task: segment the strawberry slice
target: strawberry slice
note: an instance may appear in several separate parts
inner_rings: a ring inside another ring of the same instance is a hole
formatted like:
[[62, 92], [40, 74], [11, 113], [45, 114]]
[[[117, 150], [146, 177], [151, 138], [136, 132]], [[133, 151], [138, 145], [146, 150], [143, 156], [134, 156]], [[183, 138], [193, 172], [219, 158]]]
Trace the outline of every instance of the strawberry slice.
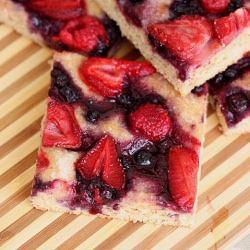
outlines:
[[214, 27], [215, 33], [217, 37], [223, 46], [225, 46], [238, 36], [241, 31], [250, 24], [250, 11], [244, 8], [239, 9], [227, 16], [220, 18], [214, 20]]
[[230, 0], [201, 0], [201, 3], [205, 10], [210, 13], [215, 14], [219, 14], [226, 10], [226, 9], [228, 6], [230, 2]]
[[36, 0], [32, 0], [28, 2], [28, 4], [29, 8], [41, 14], [51, 18], [62, 20], [68, 20], [74, 18], [76, 18], [84, 14], [85, 14], [86, 10], [85, 1], [83, 0]]
[[98, 204], [102, 204], [103, 202], [100, 192], [99, 188], [95, 188], [94, 191], [94, 199]]
[[130, 123], [132, 130], [138, 132], [145, 137], [153, 142], [162, 139], [168, 135], [172, 127], [170, 118], [166, 110], [160, 105], [148, 103], [141, 106], [136, 110], [130, 113], [129, 118]]
[[102, 179], [109, 185], [118, 190], [123, 188], [125, 183], [125, 176], [122, 165], [121, 164], [118, 158], [115, 142], [113, 138], [109, 136], [108, 136], [106, 140], [106, 145], [105, 156], [106, 156], [103, 160], [103, 166]]
[[155, 24], [148, 26], [148, 30], [150, 34], [162, 44], [168, 48], [174, 55], [178, 57], [182, 60], [188, 60], [194, 57], [201, 52], [201, 51], [213, 35], [213, 31], [211, 23], [205, 18], [201, 16], [195, 15], [188, 16], [184, 15], [179, 18], [171, 22]]
[[93, 57], [82, 63], [79, 69], [81, 80], [86, 83], [93, 91], [106, 97], [111, 97], [118, 96], [122, 91], [122, 86], [125, 76], [128, 76], [132, 78], [143, 77], [154, 73], [155, 69], [150, 63], [146, 62], [138, 62], [120, 59], [112, 58], [105, 58]]
[[60, 103], [55, 101], [48, 102], [47, 115], [44, 130], [42, 141], [44, 147], [52, 147], [75, 148], [79, 148], [81, 145], [81, 130], [75, 117], [73, 108], [69, 105], [64, 103]]
[[125, 184], [125, 175], [121, 164], [118, 158], [115, 142], [113, 138], [108, 135], [103, 136], [88, 153], [80, 158], [76, 164], [77, 169], [84, 178], [89, 180], [97, 176], [101, 176], [102, 180], [112, 187], [118, 190], [122, 189]]
[[84, 178], [89, 180], [96, 176], [100, 174], [101, 168], [102, 170], [103, 158], [105, 157], [105, 153], [106, 139], [102, 138], [95, 145], [86, 155], [82, 155], [82, 156], [79, 160], [76, 165], [76, 167], [80, 173]]
[[169, 154], [169, 161], [168, 159], [169, 167], [168, 172], [169, 190], [171, 194], [173, 199], [179, 207], [187, 211], [192, 211], [195, 200], [197, 188], [197, 174], [199, 163], [198, 154], [197, 156], [196, 152], [188, 148], [180, 146], [175, 146], [170, 149]]
[[83, 17], [76, 18], [68, 21], [64, 27], [59, 33], [59, 37], [54, 37], [54, 40], [61, 40], [65, 44], [69, 46], [70, 48], [88, 53], [90, 52], [97, 46], [98, 42], [103, 42], [107, 47], [109, 43], [106, 30], [103, 24], [96, 18], [89, 16], [81, 16]]

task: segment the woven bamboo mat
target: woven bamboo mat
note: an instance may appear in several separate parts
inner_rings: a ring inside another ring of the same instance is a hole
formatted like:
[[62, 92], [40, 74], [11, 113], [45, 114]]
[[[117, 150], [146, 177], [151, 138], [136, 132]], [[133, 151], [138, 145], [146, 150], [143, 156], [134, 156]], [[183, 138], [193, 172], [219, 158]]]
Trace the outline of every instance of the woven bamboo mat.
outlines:
[[[249, 188], [250, 176], [249, 172], [250, 158], [250, 134], [226, 137], [219, 132], [216, 116], [209, 107], [206, 130], [206, 136], [200, 185], [198, 208], [195, 225], [192, 229], [184, 228], [155, 226], [150, 224], [135, 223], [97, 218], [93, 216], [79, 216], [50, 212], [43, 212], [32, 208], [29, 202], [29, 197], [39, 142], [39, 136], [40, 122], [45, 110], [45, 104], [49, 82], [49, 68], [48, 61], [51, 57], [51, 52], [20, 36], [7, 26], [0, 24], [0, 101], [1, 105], [0, 114], [0, 123], [1, 131], [0, 140], [1, 146], [0, 153], [1, 157], [0, 170], [0, 249], [101, 249], [178, 249], [227, 249], [249, 233]], [[124, 43], [116, 56], [132, 59], [139, 57], [139, 53], [128, 43]]]

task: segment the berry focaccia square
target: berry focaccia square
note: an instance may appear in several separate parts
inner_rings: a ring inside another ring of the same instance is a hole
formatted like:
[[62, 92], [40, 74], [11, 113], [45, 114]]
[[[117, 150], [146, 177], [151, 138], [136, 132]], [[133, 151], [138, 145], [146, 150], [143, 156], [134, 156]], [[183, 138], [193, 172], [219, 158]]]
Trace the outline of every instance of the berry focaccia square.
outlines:
[[216, 1], [212, 0], [190, 0], [188, 1], [176, 0], [110, 0], [104, 1], [100, 0], [96, 0], [100, 7], [113, 19], [117, 22], [122, 32], [140, 51], [145, 58], [152, 63], [159, 72], [174, 85], [175, 89], [179, 91], [183, 95], [187, 95], [194, 87], [202, 84], [220, 72], [224, 71], [228, 66], [238, 61], [250, 48], [250, 18], [249, 1], [221, 0]]
[[120, 31], [115, 22], [109, 19], [92, 0], [11, 0], [0, 0], [0, 21], [12, 27], [18, 32], [25, 36], [30, 38], [39, 44], [50, 48], [56, 51], [72, 51], [84, 54], [90, 56], [108, 56], [113, 54], [121, 40], [121, 36]]
[[208, 90], [206, 85], [194, 89], [190, 95], [183, 97], [159, 74], [155, 72], [155, 68], [150, 63], [143, 61], [132, 61], [121, 59], [93, 57], [89, 58], [69, 52], [55, 53], [51, 73], [51, 83], [47, 105], [47, 110], [42, 123], [41, 140], [31, 196], [31, 201], [34, 207], [44, 210], [51, 210], [79, 214], [94, 214], [101, 217], [114, 218], [132, 221], [149, 222], [165, 225], [192, 226], [194, 221], [197, 199], [197, 189], [201, 164], [201, 154], [204, 135], [204, 128], [206, 117], [207, 95]]
[[250, 51], [246, 55], [235, 64], [228, 67], [224, 72], [220, 73], [210, 80], [209, 81], [210, 102], [212, 106], [216, 111], [222, 130], [225, 134], [246, 133], [250, 133]]

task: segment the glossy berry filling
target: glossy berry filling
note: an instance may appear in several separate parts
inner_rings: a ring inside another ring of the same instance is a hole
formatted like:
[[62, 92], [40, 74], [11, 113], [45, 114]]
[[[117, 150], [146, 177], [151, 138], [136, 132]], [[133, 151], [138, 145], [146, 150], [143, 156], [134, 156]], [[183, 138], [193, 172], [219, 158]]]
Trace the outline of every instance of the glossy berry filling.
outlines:
[[209, 90], [210, 94], [216, 97], [217, 101], [222, 105], [221, 110], [224, 116], [229, 127], [234, 126], [241, 121], [246, 117], [250, 115], [250, 91], [242, 89], [241, 87], [234, 87], [231, 83], [236, 80], [242, 78], [250, 69], [250, 55], [249, 53], [235, 64], [227, 68], [224, 72], [220, 73], [213, 78], [209, 82]]
[[[29, 17], [29, 27], [32, 32], [40, 34], [43, 39], [44, 44], [53, 50], [60, 51], [64, 50], [69, 51], [75, 51], [81, 53], [87, 54], [89, 56], [107, 56], [112, 48], [118, 45], [121, 40], [121, 36], [120, 31], [118, 27], [115, 22], [110, 19], [105, 15], [100, 22], [105, 30], [107, 37], [104, 38], [100, 36], [97, 36], [98, 41], [95, 46], [92, 46], [91, 49], [85, 50], [81, 48], [73, 46], [72, 45], [73, 42], [69, 43], [65, 43], [64, 39], [60, 39], [60, 33], [66, 26], [71, 20], [71, 19], [56, 19], [39, 12], [39, 7], [36, 11], [29, 6], [33, 3], [29, 1], [21, 0], [11, 0], [23, 5]], [[87, 40], [93, 39], [93, 34], [91, 38], [86, 38]], [[94, 32], [90, 30], [89, 33]], [[73, 20], [76, 22], [76, 19], [72, 19]]]
[[[97, 134], [89, 131], [78, 149], [66, 149], [77, 151], [82, 155], [80, 160], [75, 163], [76, 169], [76, 181], [72, 187], [74, 194], [67, 203], [71, 210], [81, 207], [87, 209], [91, 214], [101, 213], [103, 205], [108, 204], [115, 209], [119, 209], [119, 199], [123, 198], [129, 190], [133, 189], [133, 181], [138, 178], [145, 180], [153, 184], [154, 188], [153, 193], [157, 198], [156, 204], [178, 211], [192, 212], [193, 208], [193, 200], [184, 205], [175, 201], [169, 189], [168, 171], [169, 165], [169, 151], [176, 147], [176, 152], [180, 149], [184, 151], [186, 155], [193, 154], [192, 159], [196, 159], [191, 168], [198, 169], [198, 154], [200, 145], [200, 141], [185, 132], [177, 122], [177, 118], [172, 110], [168, 108], [168, 103], [162, 96], [145, 87], [145, 84], [139, 79], [135, 80], [128, 77], [124, 77], [122, 93], [115, 97], [110, 98], [106, 97], [101, 101], [85, 97], [79, 89], [75, 85], [71, 77], [60, 63], [55, 63], [51, 74], [52, 82], [49, 92], [50, 98], [61, 103], [73, 103], [80, 106], [85, 110], [85, 119], [87, 123], [93, 124], [97, 124], [115, 115], [120, 114], [123, 118], [128, 130], [134, 135], [134, 139], [129, 142], [119, 142], [114, 146], [114, 141], [109, 136]], [[166, 122], [171, 124], [164, 136], [153, 140], [147, 139], [131, 128], [131, 114], [146, 107], [158, 107], [161, 112], [165, 112]], [[117, 154], [117, 161], [111, 165], [118, 164], [116, 170], [111, 173], [117, 177], [111, 178], [108, 168], [111, 166], [98, 167], [99, 158], [104, 160], [106, 156], [109, 162], [110, 156]], [[34, 185], [34, 194], [52, 186], [50, 183], [44, 183], [38, 178]], [[194, 90], [197, 95], [206, 94], [206, 87]], [[178, 165], [185, 164], [185, 160], [180, 153]], [[91, 168], [87, 172], [86, 167]], [[113, 151], [115, 146], [116, 152]], [[190, 146], [192, 150], [188, 149]]]

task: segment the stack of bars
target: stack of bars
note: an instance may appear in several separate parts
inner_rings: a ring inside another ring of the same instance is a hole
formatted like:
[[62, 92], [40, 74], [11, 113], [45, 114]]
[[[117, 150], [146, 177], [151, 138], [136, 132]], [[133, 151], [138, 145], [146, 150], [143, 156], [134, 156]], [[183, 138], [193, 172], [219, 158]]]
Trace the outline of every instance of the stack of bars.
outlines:
[[[198, 186], [201, 169], [201, 160], [205, 130], [207, 105], [209, 101], [217, 113], [221, 129], [225, 134], [242, 133], [250, 133], [250, 109], [250, 18], [249, 1], [175, 0], [108, 0], [104, 1], [78, 0], [0, 0], [0, 21], [9, 25], [25, 36], [55, 52], [51, 64], [51, 84], [48, 92], [47, 107], [42, 123], [41, 138], [31, 196], [31, 204], [38, 209], [58, 211], [76, 214], [89, 214], [132, 221], [150, 222], [162, 225], [193, 226], [196, 211]], [[122, 41], [122, 35], [128, 39], [141, 53], [144, 59], [136, 61], [114, 58], [112, 57]]]

